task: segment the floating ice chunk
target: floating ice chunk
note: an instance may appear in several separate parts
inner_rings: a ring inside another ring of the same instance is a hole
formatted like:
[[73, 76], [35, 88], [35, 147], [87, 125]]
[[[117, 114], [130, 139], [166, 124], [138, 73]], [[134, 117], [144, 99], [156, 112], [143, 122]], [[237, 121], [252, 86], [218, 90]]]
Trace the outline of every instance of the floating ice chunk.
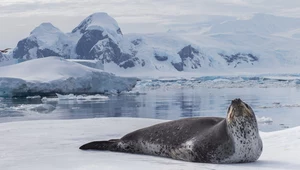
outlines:
[[282, 105], [282, 107], [300, 107], [300, 104], [284, 104], [286, 105]]
[[277, 102], [273, 103], [273, 105], [265, 106], [259, 106], [259, 108], [267, 109], [270, 108], [275, 108], [290, 107], [300, 107], [300, 104], [281, 104]]
[[23, 104], [15, 107], [11, 107], [11, 109], [15, 110], [19, 110], [30, 111], [41, 113], [49, 113], [56, 109], [55, 108], [53, 105], [49, 104]]
[[215, 83], [218, 82], [222, 83], [220, 82], [231, 82], [231, 80], [223, 78], [219, 78], [220, 79], [211, 80]]
[[261, 117], [256, 117], [258, 123], [267, 124], [271, 124], [273, 121], [273, 119], [269, 117], [263, 117], [265, 116]]
[[42, 97], [38, 95], [36, 96], [27, 96], [26, 99], [40, 99]]
[[60, 99], [56, 98], [51, 97], [53, 98], [44, 97], [40, 100], [44, 103], [51, 102], [56, 102]]
[[57, 93], [58, 100], [108, 100], [109, 98], [109, 97], [97, 94], [95, 95], [73, 95], [75, 94], [62, 95]]

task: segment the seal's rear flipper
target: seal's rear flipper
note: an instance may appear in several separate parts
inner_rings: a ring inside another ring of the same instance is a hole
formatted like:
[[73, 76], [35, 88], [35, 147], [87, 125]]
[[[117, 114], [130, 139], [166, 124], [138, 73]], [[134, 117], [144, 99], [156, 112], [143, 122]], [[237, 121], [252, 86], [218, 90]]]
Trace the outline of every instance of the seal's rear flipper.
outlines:
[[118, 140], [116, 139], [112, 139], [114, 140], [104, 141], [94, 141], [83, 145], [78, 149], [85, 150], [110, 150], [114, 148], [115, 147]]

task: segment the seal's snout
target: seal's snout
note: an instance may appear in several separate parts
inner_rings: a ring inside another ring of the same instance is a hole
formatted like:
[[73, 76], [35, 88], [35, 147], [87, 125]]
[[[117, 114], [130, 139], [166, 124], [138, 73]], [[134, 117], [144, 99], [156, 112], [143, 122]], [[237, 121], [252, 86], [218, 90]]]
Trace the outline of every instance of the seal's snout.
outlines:
[[232, 99], [231, 104], [228, 109], [228, 118], [231, 119], [234, 117], [238, 117], [243, 116], [241, 117], [250, 116], [254, 115], [254, 114], [250, 106], [242, 101], [240, 98], [238, 98], [233, 100]]
[[234, 105], [240, 105], [242, 102], [243, 101], [239, 98], [232, 100], [231, 104]]

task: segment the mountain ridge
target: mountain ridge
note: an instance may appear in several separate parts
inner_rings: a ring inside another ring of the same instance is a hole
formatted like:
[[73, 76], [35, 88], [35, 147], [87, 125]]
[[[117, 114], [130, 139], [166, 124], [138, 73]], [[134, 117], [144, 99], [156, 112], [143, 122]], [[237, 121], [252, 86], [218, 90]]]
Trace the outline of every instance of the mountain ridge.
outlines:
[[[291, 31], [287, 29], [273, 29], [276, 31], [270, 31], [254, 32], [257, 30], [250, 28], [254, 31], [243, 31], [230, 25], [240, 25], [245, 22], [252, 26], [253, 20], [266, 20], [266, 18], [273, 18], [271, 22], [276, 21], [277, 16], [258, 14], [247, 20], [239, 20], [224, 22], [215, 25], [202, 34], [190, 32], [191, 33], [174, 33], [170, 32], [166, 33], [144, 34], [123, 34], [116, 20], [111, 17], [106, 13], [96, 13], [89, 16], [85, 19], [69, 33], [64, 33], [50, 23], [43, 23], [32, 31], [28, 37], [18, 42], [17, 46], [10, 55], [14, 58], [20, 60], [27, 60], [51, 56], [56, 56], [65, 58], [99, 60], [102, 62], [106, 71], [115, 72], [123, 72], [123, 70], [136, 70], [145, 71], [156, 70], [164, 72], [183, 72], [181, 71], [193, 72], [202, 71], [209, 68], [218, 69], [232, 69], [264, 67], [273, 66], [268, 62], [272, 62], [279, 66], [292, 59], [298, 62], [298, 58], [294, 58], [299, 54], [293, 50], [299, 40], [295, 39], [288, 43], [285, 43], [291, 39], [274, 35], [278, 32]], [[214, 27], [228, 25], [223, 28], [231, 28], [228, 30], [219, 28], [214, 30]], [[283, 21], [286, 17], [278, 17]], [[298, 19], [287, 18], [288, 21]], [[118, 67], [111, 67], [111, 63], [117, 66]], [[270, 24], [266, 23], [264, 26], [268, 27]], [[289, 26], [292, 29], [298, 29], [295, 27]], [[241, 29], [246, 28], [242, 25]], [[281, 44], [280, 43], [284, 44], [284, 48]]]

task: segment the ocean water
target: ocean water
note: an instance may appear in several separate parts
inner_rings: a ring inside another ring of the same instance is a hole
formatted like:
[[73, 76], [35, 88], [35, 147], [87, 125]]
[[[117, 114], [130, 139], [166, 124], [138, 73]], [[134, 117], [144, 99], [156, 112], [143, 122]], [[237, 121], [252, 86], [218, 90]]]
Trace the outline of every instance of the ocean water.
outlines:
[[232, 99], [240, 98], [252, 107], [259, 121], [259, 128], [263, 131], [274, 131], [297, 126], [300, 126], [300, 88], [223, 88], [219, 89], [215, 88], [174, 88], [172, 89], [164, 89], [148, 90], [143, 94], [138, 95], [132, 94], [112, 95], [105, 99], [91, 99], [87, 100], [81, 99], [73, 99], [67, 100], [67, 97], [62, 100], [51, 100], [43, 101], [39, 98], [29, 99], [21, 98], [10, 99], [0, 98], [0, 123], [15, 121], [50, 119], [80, 119], [110, 117], [133, 117], [174, 120], [186, 117], [193, 117], [210, 116], [225, 117], [228, 107]]

